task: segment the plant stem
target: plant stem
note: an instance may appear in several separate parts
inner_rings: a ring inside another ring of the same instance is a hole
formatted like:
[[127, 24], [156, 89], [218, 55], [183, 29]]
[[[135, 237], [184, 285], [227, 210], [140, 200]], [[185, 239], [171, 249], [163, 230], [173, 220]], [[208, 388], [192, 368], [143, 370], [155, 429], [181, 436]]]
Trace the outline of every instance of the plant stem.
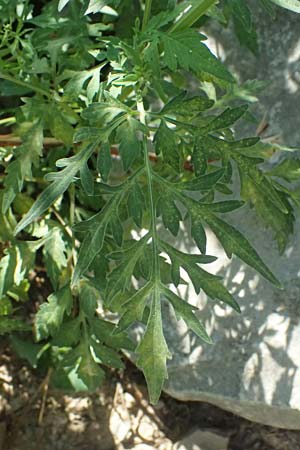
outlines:
[[145, 6], [144, 17], [143, 15], [142, 32], [145, 29], [150, 17], [151, 10], [152, 4], [152, 0], [146, 0]]
[[0, 125], [2, 125], [14, 123], [16, 122], [16, 118], [14, 117], [5, 117], [7, 118], [0, 119]]
[[[0, 134], [0, 146], [6, 147], [7, 146], [11, 147], [22, 145], [22, 139], [19, 137], [12, 134], [6, 134], [4, 135]], [[51, 137], [45, 137], [43, 141], [43, 146], [46, 147], [53, 147], [60, 146], [64, 145], [63, 141], [61, 141]], [[11, 120], [14, 118], [10, 118], [12, 123], [16, 122], [16, 120]], [[1, 121], [0, 119], [0, 123], [1, 125]]]
[[190, 28], [194, 23], [198, 21], [200, 17], [204, 15], [210, 7], [217, 3], [220, 0], [203, 0], [199, 5], [199, 0], [195, 1], [191, 2], [191, 8], [185, 13], [183, 13], [182, 17], [170, 28], [170, 32], [177, 31]]
[[[151, 164], [149, 157], [147, 143], [147, 139], [148, 138], [144, 137], [143, 142], [144, 158], [144, 162], [145, 166], [148, 185], [148, 189], [150, 205], [151, 225], [152, 244], [153, 254], [153, 260], [152, 275], [157, 282], [160, 278], [159, 269], [159, 257], [157, 244], [158, 240], [156, 221], [156, 210], [154, 198], [153, 187], [153, 178]], [[141, 123], [146, 124], [145, 113], [144, 106], [142, 98], [137, 104], [138, 111], [140, 112], [140, 119]]]
[[30, 83], [25, 82], [17, 79], [12, 76], [5, 74], [2, 72], [0, 72], [0, 78], [11, 82], [27, 88], [37, 92], [45, 96], [50, 99], [52, 99], [52, 95], [51, 92], [49, 92], [39, 87], [35, 86]]

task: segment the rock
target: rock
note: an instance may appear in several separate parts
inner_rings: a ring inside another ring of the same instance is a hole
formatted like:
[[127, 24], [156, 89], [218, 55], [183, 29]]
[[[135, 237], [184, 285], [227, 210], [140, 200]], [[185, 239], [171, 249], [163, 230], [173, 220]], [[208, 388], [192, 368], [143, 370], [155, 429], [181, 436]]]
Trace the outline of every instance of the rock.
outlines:
[[[219, 256], [217, 262], [203, 268], [224, 277], [226, 286], [235, 296], [241, 306], [242, 314], [238, 314], [229, 308], [208, 300], [202, 292], [197, 298], [190, 284], [178, 286], [181, 296], [200, 308], [199, 315], [214, 342], [213, 346], [204, 344], [193, 333], [188, 333], [182, 321], [178, 322], [169, 307], [165, 305], [165, 332], [173, 357], [169, 364], [169, 378], [165, 386], [165, 391], [179, 400], [206, 401], [251, 420], [278, 427], [293, 429], [300, 429], [300, 266], [300, 238], [298, 230], [283, 256], [279, 256], [278, 250], [268, 230], [263, 231], [262, 227], [253, 211], [244, 207], [231, 216], [230, 222], [246, 235], [256, 248], [264, 260], [284, 285], [284, 290], [280, 291], [235, 257], [229, 262], [214, 235], [208, 232], [208, 254]], [[197, 251], [187, 236], [183, 233], [180, 240], [180, 249], [188, 253], [192, 253]], [[299, 219], [294, 229], [300, 230]]]
[[[214, 22], [209, 29], [209, 33], [218, 43], [217, 48], [226, 64], [238, 77], [242, 81], [257, 79], [270, 83], [259, 95], [259, 108], [254, 110], [258, 117], [265, 117], [268, 127], [264, 136], [278, 136], [279, 140], [290, 146], [299, 146], [300, 142], [299, 133], [299, 126], [300, 122], [298, 110], [300, 99], [300, 52], [299, 29], [299, 15], [276, 7], [276, 19], [272, 20], [258, 4], [257, 0], [248, 0], [248, 4], [252, 7], [254, 20], [258, 34], [259, 48], [259, 56], [255, 56], [249, 51], [239, 45], [238, 40], [230, 28], [223, 28]], [[257, 125], [252, 126], [252, 133]]]
[[146, 416], [144, 416], [138, 428], [138, 433], [140, 437], [141, 437], [143, 441], [149, 441], [153, 440], [155, 432], [156, 430], [157, 432], [157, 426]]
[[153, 450], [153, 446], [151, 445], [143, 444], [139, 444], [135, 446], [131, 449], [134, 450]]
[[[173, 313], [165, 306], [166, 321], [165, 333], [174, 358], [169, 363], [169, 379], [165, 386], [165, 391], [177, 399], [208, 402], [251, 420], [268, 425], [290, 429], [300, 429], [300, 251], [299, 218], [295, 226], [296, 234], [281, 257], [269, 230], [264, 231], [261, 223], [254, 212], [245, 207], [226, 218], [243, 233], [258, 251], [262, 258], [282, 282], [285, 290], [279, 291], [238, 259], [228, 260], [213, 235], [209, 237], [208, 253], [219, 257], [217, 262], [204, 268], [225, 278], [225, 283], [238, 300], [242, 310], [241, 315], [208, 300], [203, 293], [197, 298], [191, 285], [178, 287], [181, 293], [200, 308], [199, 314], [214, 342], [211, 346], [203, 344], [194, 334], [188, 333], [182, 321], [177, 322]], [[279, 10], [277, 22], [273, 22], [258, 11], [257, 21], [261, 52], [258, 61], [245, 49], [237, 50], [236, 40], [228, 30], [219, 30], [217, 38], [225, 53], [226, 62], [238, 71], [241, 79], [257, 78], [272, 81], [271, 86], [264, 91], [263, 106], [270, 124], [269, 133], [277, 133], [290, 145], [300, 144], [300, 117], [299, 113], [300, 89], [297, 82], [300, 71], [299, 15]], [[186, 232], [182, 232], [181, 237], [176, 240], [182, 250], [192, 253], [197, 251]]]
[[121, 408], [116, 408], [118, 409], [113, 409], [110, 416], [109, 424], [109, 428], [113, 436], [115, 443], [118, 444], [125, 440], [131, 429], [131, 425], [130, 418], [123, 410], [122, 412]]
[[228, 450], [228, 443], [229, 439], [211, 431], [200, 430], [196, 430], [174, 445], [174, 450]]
[[127, 438], [131, 431], [131, 419], [128, 410], [124, 401], [124, 394], [123, 389], [120, 383], [117, 383], [116, 388], [113, 404], [112, 410], [110, 414], [109, 423], [109, 429], [117, 446], [119, 444]]

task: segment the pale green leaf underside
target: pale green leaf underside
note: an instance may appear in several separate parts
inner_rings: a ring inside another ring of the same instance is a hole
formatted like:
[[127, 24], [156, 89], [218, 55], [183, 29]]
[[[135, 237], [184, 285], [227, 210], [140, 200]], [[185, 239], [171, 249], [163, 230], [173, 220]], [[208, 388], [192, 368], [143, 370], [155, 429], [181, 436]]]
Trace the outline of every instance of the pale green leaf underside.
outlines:
[[146, 330], [144, 335], [136, 351], [138, 357], [137, 362], [138, 367], [142, 369], [146, 379], [151, 403], [155, 404], [158, 402], [164, 382], [167, 378], [167, 369], [166, 362], [170, 355], [163, 333], [160, 297], [160, 292], [158, 286], [154, 286], [151, 308]]
[[68, 188], [77, 173], [93, 152], [96, 144], [92, 144], [88, 146], [75, 156], [67, 159], [59, 160], [57, 166], [60, 167], [67, 166], [61, 172], [48, 174], [47, 179], [54, 182], [47, 187], [38, 198], [28, 212], [18, 224], [15, 230], [15, 234], [17, 234], [45, 212], [59, 196], [63, 194]]
[[300, 13], [300, 1], [298, 0], [271, 0], [273, 3], [284, 8], [292, 11], [298, 13]]
[[59, 12], [63, 10], [62, 9], [71, 1], [69, 0], [59, 0], [58, 6], [58, 10]]

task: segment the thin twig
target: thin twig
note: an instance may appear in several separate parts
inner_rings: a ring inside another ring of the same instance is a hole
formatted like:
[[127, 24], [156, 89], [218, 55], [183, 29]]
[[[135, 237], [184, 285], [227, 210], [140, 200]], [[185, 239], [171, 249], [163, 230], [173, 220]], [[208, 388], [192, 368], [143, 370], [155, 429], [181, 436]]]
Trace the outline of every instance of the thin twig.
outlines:
[[[1, 135], [0, 136], [0, 146], [5, 147], [11, 147], [18, 146], [22, 145], [22, 141], [21, 138], [12, 134], [5, 134]], [[55, 147], [64, 145], [63, 141], [61, 141], [51, 137], [45, 137], [43, 141], [44, 148], [45, 147]]]
[[57, 219], [61, 224], [71, 239], [73, 240], [73, 233], [71, 227], [68, 225], [67, 224], [56, 209], [52, 205], [51, 210], [53, 212]]
[[[14, 136], [13, 134], [1, 135], [0, 133], [0, 147], [14, 147], [22, 145], [22, 141], [20, 137]], [[62, 146], [66, 144], [61, 141], [51, 137], [46, 137], [43, 141], [43, 145], [45, 148]], [[111, 156], [117, 158], [121, 157], [117, 147], [113, 146], [111, 148]], [[186, 170], [193, 171], [193, 165], [188, 161], [184, 161], [184, 169]], [[156, 154], [149, 152], [149, 160], [155, 163], [159, 160]], [[32, 181], [34, 180], [29, 180]]]
[[47, 397], [49, 386], [49, 384], [53, 370], [52, 368], [49, 368], [45, 379], [42, 387], [43, 393], [41, 407], [39, 412], [38, 421], [38, 425], [40, 426], [42, 425], [45, 409]]

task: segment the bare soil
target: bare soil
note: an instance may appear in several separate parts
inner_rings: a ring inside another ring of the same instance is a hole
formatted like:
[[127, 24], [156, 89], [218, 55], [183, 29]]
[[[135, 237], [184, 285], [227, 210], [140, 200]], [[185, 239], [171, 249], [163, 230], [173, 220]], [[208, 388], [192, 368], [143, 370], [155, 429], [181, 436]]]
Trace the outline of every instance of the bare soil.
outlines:
[[148, 404], [146, 387], [141, 373], [128, 361], [123, 372], [112, 372], [110, 378], [103, 387], [93, 394], [67, 394], [51, 389], [50, 373], [40, 373], [32, 370], [12, 353], [7, 342], [3, 341], [1, 345], [0, 368], [0, 450], [94, 450], [133, 449], [145, 444], [151, 449], [172, 450], [173, 444], [195, 429], [210, 429], [230, 438], [228, 450], [300, 450], [300, 432], [296, 431], [280, 430], [250, 422], [206, 403], [192, 402], [179, 402], [164, 394], [155, 408]]

